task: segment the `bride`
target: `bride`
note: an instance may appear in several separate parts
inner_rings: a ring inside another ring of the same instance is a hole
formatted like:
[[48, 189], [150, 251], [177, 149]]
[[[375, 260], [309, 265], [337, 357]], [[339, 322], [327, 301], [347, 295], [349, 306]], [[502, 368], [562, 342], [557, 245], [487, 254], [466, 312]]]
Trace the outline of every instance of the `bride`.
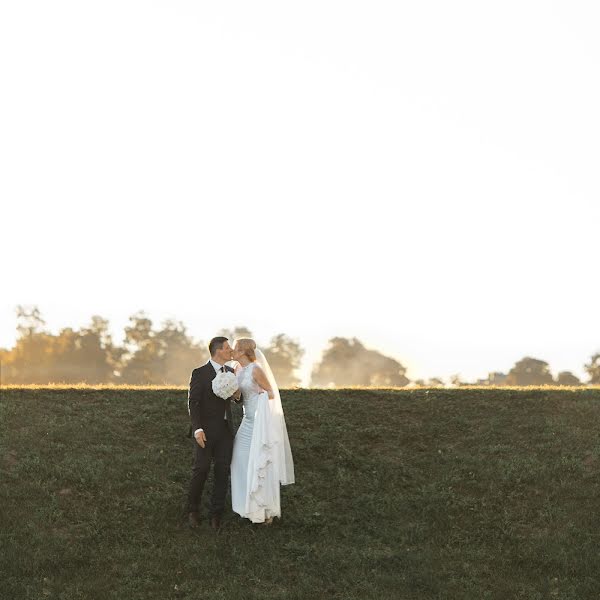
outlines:
[[239, 338], [234, 344], [233, 359], [239, 363], [236, 373], [243, 401], [244, 416], [235, 438], [231, 468], [232, 507], [235, 512], [255, 523], [271, 524], [273, 517], [281, 516], [280, 497], [280, 485], [294, 484], [294, 466], [279, 391], [271, 370], [264, 355], [257, 347], [255, 341], [249, 338]]

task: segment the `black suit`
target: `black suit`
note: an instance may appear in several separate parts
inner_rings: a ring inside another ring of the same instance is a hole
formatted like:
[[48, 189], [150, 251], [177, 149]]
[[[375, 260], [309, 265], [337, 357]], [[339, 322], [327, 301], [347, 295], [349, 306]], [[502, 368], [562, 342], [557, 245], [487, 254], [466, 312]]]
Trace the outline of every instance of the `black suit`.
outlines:
[[[198, 512], [204, 485], [210, 470], [211, 463], [214, 459], [214, 485], [210, 508], [210, 516], [220, 516], [224, 511], [225, 500], [227, 493], [234, 439], [230, 399], [224, 400], [215, 395], [212, 389], [212, 380], [217, 376], [214, 367], [209, 363], [193, 370], [190, 381], [188, 399], [188, 409], [190, 414], [192, 435], [197, 429], [202, 428], [207, 438], [203, 449], [194, 438], [194, 460], [188, 498], [188, 512]], [[228, 371], [234, 371], [229, 367], [224, 367]], [[227, 419], [223, 419], [226, 413]]]

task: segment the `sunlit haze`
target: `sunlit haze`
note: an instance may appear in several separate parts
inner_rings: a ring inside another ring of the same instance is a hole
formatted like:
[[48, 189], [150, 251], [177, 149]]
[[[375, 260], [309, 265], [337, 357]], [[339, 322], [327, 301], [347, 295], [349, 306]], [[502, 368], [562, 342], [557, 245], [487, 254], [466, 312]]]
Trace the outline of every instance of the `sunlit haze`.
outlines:
[[108, 319], [118, 340], [130, 315], [143, 308], [158, 326], [164, 318], [181, 319], [195, 339], [207, 340], [223, 327], [248, 326], [260, 343], [283, 331], [306, 348], [304, 376], [332, 336], [355, 337], [406, 365], [409, 378], [461, 375], [472, 380], [495, 370], [507, 372], [523, 355], [549, 361], [552, 371], [569, 370], [584, 378], [583, 365], [599, 349], [600, 113], [600, 8], [596, 2], [380, 2], [239, 2], [143, 1], [57, 2], [4, 2], [0, 7], [0, 118], [2, 290], [0, 297], [0, 347], [12, 347], [16, 336], [15, 305], [38, 305], [51, 331], [85, 325], [95, 313]]

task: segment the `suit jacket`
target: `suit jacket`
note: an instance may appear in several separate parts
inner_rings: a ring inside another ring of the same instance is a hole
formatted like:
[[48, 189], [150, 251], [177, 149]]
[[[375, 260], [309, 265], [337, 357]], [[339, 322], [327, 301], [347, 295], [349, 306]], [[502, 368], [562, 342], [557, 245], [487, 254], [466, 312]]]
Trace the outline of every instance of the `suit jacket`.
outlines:
[[[216, 372], [210, 361], [204, 365], [192, 371], [189, 387], [188, 398], [188, 410], [191, 421], [191, 428], [190, 435], [193, 436], [193, 432], [201, 427], [209, 438], [212, 431], [219, 431], [224, 419], [224, 414], [227, 413], [227, 424], [233, 435], [233, 425], [231, 409], [231, 399], [224, 400], [216, 395], [212, 389], [212, 381], [216, 376]], [[234, 372], [230, 367], [225, 366], [227, 371]]]

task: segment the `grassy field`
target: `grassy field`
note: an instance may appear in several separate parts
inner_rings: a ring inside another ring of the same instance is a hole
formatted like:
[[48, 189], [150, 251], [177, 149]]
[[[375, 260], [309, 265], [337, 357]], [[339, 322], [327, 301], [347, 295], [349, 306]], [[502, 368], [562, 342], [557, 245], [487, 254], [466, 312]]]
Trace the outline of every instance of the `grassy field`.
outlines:
[[62, 600], [277, 599], [544, 599], [600, 599], [600, 389], [573, 388], [283, 391], [283, 400], [296, 466], [296, 484], [282, 489], [283, 519], [270, 528], [250, 525], [228, 512], [222, 532], [216, 536], [205, 523], [198, 531], [186, 528], [183, 512], [192, 457], [184, 389], [30, 387], [0, 389], [0, 599], [9, 600], [57, 598]]

